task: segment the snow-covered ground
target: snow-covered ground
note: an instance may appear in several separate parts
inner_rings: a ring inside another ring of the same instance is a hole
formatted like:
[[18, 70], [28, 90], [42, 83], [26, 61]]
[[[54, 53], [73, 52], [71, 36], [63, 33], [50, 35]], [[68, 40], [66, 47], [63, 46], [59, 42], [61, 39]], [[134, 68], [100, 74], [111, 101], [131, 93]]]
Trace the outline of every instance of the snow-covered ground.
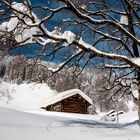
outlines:
[[104, 113], [96, 115], [85, 115], [69, 113], [47, 112], [40, 109], [39, 104], [42, 100], [48, 99], [56, 94], [56, 92], [52, 90], [45, 84], [25, 84], [19, 85], [13, 84], [9, 84], [1, 81], [0, 86], [0, 92], [1, 96], [0, 105], [0, 139], [5, 140], [47, 140], [45, 139], [52, 140], [60, 139], [63, 140], [86, 140], [84, 139], [91, 140], [138, 140], [140, 137], [140, 129], [138, 125], [138, 121], [137, 112], [131, 110], [130, 112], [120, 115], [119, 119], [119, 123], [115, 122], [106, 122], [101, 119], [103, 117]]
[[[107, 123], [100, 120], [100, 116], [88, 116], [73, 114], [62, 113], [48, 112], [43, 113], [43, 111], [38, 114], [22, 112], [6, 108], [0, 107], [0, 138], [3, 140], [47, 140], [45, 139], [52, 140], [60, 139], [63, 140], [79, 140], [77, 139], [84, 140], [86, 139], [91, 140], [139, 140], [140, 135], [140, 131], [136, 121], [135, 121], [131, 123], [115, 124], [111, 123]], [[132, 114], [128, 113], [127, 116], [131, 121], [133, 119], [131, 118]], [[130, 117], [129, 116], [129, 114], [131, 114]], [[125, 118], [126, 116], [124, 116], [124, 120]]]

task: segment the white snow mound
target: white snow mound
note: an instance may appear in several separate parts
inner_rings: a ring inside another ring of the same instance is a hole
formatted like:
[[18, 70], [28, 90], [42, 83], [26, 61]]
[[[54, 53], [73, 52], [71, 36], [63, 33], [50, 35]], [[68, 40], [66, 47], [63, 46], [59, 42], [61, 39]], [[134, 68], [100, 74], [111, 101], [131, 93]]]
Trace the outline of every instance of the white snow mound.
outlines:
[[14, 84], [10, 84], [5, 82], [1, 82], [0, 85], [0, 103], [7, 103], [11, 106], [17, 109], [32, 110], [41, 108], [40, 107], [39, 105], [43, 99], [48, 99], [55, 95], [56, 93], [56, 91], [51, 90], [49, 86], [45, 84], [41, 84], [31, 83], [29, 84], [25, 83], [20, 85]]

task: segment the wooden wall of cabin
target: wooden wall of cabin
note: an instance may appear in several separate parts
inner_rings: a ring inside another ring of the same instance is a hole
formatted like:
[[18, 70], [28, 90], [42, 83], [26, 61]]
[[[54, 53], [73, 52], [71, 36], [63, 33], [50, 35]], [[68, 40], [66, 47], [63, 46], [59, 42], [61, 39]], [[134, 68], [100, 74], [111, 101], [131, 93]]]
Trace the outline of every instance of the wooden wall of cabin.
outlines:
[[87, 114], [87, 108], [89, 105], [89, 103], [84, 99], [80, 96], [78, 95], [74, 95], [76, 96], [73, 96], [62, 101], [62, 112], [78, 113], [83, 114]]
[[46, 106], [46, 110], [50, 111], [65, 112], [74, 113], [87, 114], [87, 109], [90, 104], [84, 99], [80, 96], [78, 94], [76, 95], [75, 95], [71, 97], [65, 99], [59, 102], [54, 104], [47, 107]]

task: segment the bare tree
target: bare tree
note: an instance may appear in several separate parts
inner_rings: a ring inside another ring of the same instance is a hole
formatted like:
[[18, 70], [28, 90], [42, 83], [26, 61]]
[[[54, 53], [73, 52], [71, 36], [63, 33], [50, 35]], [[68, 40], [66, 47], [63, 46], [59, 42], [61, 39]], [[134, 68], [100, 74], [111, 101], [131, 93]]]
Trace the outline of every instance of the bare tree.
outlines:
[[[139, 1], [123, 0], [115, 1], [118, 6], [114, 6], [109, 0], [97, 1], [93, 0], [86, 3], [78, 4], [71, 0], [60, 0], [58, 6], [52, 9], [46, 6], [39, 6], [33, 7], [29, 0], [24, 0], [24, 3], [11, 3], [4, 0], [0, 0], [1, 4], [11, 11], [10, 20], [9, 22], [13, 22], [16, 23], [12, 27], [7, 24], [2, 23], [0, 26], [0, 30], [3, 26], [3, 32], [9, 33], [13, 30], [14, 39], [18, 45], [14, 45], [17, 46], [32, 43], [37, 43], [43, 46], [41, 49], [37, 51], [37, 57], [44, 58], [50, 56], [53, 58], [58, 54], [62, 56], [61, 62], [57, 68], [53, 69], [49, 68], [52, 73], [53, 74], [58, 72], [67, 65], [69, 66], [76, 66], [76, 68], [80, 65], [83, 69], [88, 63], [92, 61], [96, 58], [102, 58], [106, 64], [105, 67], [113, 69], [118, 69], [115, 71], [123, 71], [122, 75], [118, 77], [118, 74], [112, 85], [112, 90], [116, 82], [130, 89], [133, 84], [137, 85], [138, 89], [139, 95], [135, 100], [136, 100], [138, 106], [139, 118], [140, 120], [140, 67], [139, 58], [140, 36], [139, 32], [140, 20], [140, 5]], [[49, 29], [48, 25], [51, 19], [52, 21], [56, 15], [65, 13], [66, 12], [68, 16], [60, 17], [57, 23], [53, 29]], [[34, 12], [36, 9], [44, 11], [48, 14], [40, 19], [39, 19]], [[42, 80], [43, 80], [47, 77], [43, 77]], [[67, 51], [66, 55], [63, 53]], [[125, 71], [122, 69], [126, 69]]]

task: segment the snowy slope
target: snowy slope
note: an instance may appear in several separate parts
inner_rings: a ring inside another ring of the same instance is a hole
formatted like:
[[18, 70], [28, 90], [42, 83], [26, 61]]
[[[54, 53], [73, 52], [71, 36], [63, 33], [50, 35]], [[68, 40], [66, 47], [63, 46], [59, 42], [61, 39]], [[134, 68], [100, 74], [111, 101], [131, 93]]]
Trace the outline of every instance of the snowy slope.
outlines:
[[[85, 118], [80, 117], [80, 115], [71, 114], [61, 113], [47, 112], [41, 115], [37, 114], [33, 114], [0, 107], [0, 138], [3, 140], [54, 140], [58, 139], [65, 140], [86, 140], [84, 139], [91, 140], [139, 140], [140, 134], [139, 128], [136, 121], [132, 123], [118, 124], [106, 123], [102, 121], [98, 120], [94, 120], [95, 116], [93, 116], [93, 120], [90, 115], [90, 119], [85, 119], [89, 117], [85, 115]], [[127, 117], [129, 117], [129, 114], [127, 114]]]
[[7, 83], [2, 81], [1, 80], [0, 87], [0, 105], [7, 106], [17, 109], [24, 110], [38, 110], [40, 109], [40, 105], [42, 101], [42, 100], [51, 98], [53, 96], [56, 94], [56, 91], [49, 89], [51, 88], [47, 86], [49, 85], [44, 84], [40, 84], [34, 83], [27, 84], [25, 83], [20, 85]]

